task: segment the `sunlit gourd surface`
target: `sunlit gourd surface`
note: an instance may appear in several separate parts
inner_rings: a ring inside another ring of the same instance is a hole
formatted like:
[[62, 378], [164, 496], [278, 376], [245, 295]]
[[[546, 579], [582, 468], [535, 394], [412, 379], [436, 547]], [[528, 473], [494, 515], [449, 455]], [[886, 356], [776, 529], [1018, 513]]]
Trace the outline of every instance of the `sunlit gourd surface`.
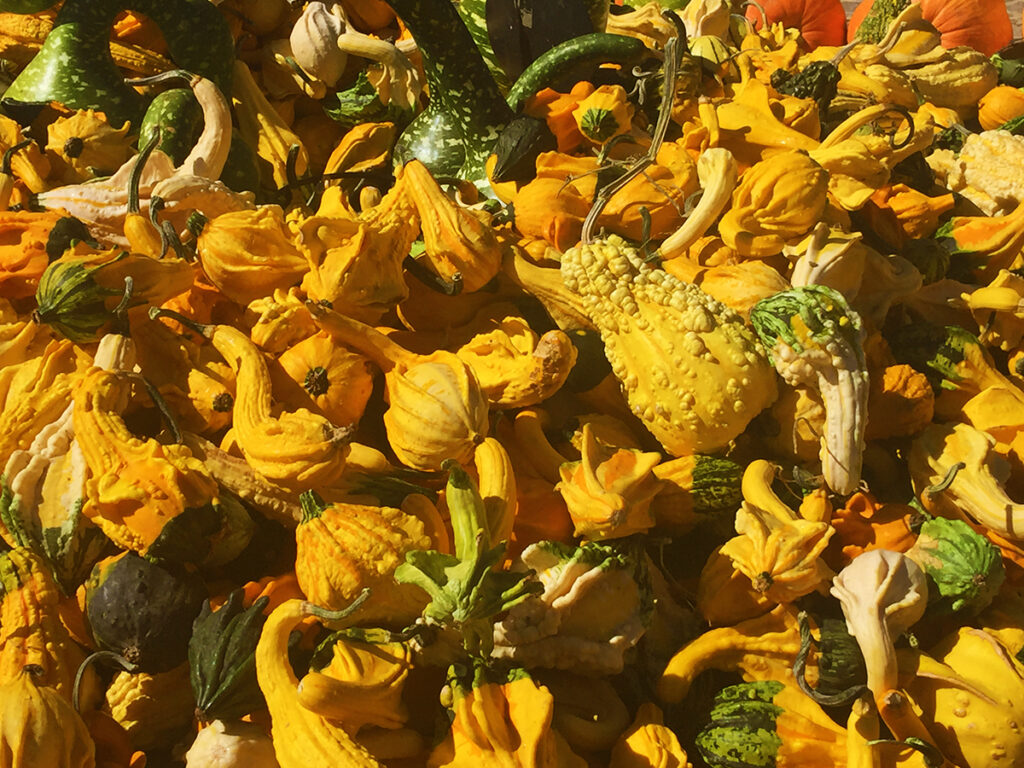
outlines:
[[0, 0], [0, 768], [767, 768], [1007, 768], [1024, 764], [1024, 56], [1018, 21], [1003, 0], [863, 0], [856, 9], [837, 0], [563, 0], [555, 4], [493, 0]]

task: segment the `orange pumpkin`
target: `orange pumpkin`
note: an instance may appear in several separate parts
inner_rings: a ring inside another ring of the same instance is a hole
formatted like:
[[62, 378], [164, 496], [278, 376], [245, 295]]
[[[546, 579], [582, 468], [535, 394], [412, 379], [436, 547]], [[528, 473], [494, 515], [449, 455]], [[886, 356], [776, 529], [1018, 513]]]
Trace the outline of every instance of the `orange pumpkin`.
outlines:
[[768, 23], [781, 22], [785, 27], [798, 29], [803, 39], [811, 50], [819, 46], [841, 46], [845, 40], [846, 13], [840, 0], [762, 0], [756, 5], [752, 3], [747, 6], [746, 17], [760, 29], [762, 22], [762, 14], [759, 8], [763, 8], [764, 16]]
[[[1004, 0], [919, 0], [924, 19], [930, 22], [941, 34], [942, 47], [970, 46], [989, 56], [1010, 43], [1013, 38], [1013, 29]], [[847, 40], [853, 40], [860, 25], [874, 4], [874, 0], [862, 0], [850, 17], [847, 30]]]
[[983, 130], [993, 130], [998, 128], [1008, 121], [1024, 115], [1024, 90], [1007, 85], [998, 85], [983, 96], [979, 102], [978, 118]]

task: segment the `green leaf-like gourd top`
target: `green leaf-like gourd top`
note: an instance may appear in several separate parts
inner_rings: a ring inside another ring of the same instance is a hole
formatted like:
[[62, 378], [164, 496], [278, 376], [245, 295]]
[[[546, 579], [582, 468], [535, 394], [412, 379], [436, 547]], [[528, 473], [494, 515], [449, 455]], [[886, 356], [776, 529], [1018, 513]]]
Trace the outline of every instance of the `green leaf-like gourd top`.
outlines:
[[431, 599], [421, 615], [427, 622], [462, 633], [464, 649], [472, 656], [489, 655], [493, 642], [492, 617], [512, 607], [543, 588], [539, 582], [529, 579], [533, 572], [513, 573], [493, 569], [500, 561], [505, 548], [505, 541], [488, 550], [484, 544], [488, 539], [486, 511], [478, 490], [469, 475], [456, 463], [448, 461], [449, 478], [446, 490], [446, 498], [451, 516], [456, 554], [451, 555], [435, 551], [414, 550], [406, 553], [406, 562], [399, 565], [394, 574], [397, 582], [415, 584], [427, 592]]
[[209, 722], [215, 719], [230, 721], [260, 710], [266, 705], [257, 681], [255, 665], [255, 651], [265, 619], [263, 612], [270, 599], [265, 596], [259, 598], [248, 608], [243, 608], [243, 591], [239, 589], [231, 593], [225, 604], [214, 612], [207, 600], [194, 623], [188, 650], [191, 682], [197, 705], [197, 714], [202, 721]]

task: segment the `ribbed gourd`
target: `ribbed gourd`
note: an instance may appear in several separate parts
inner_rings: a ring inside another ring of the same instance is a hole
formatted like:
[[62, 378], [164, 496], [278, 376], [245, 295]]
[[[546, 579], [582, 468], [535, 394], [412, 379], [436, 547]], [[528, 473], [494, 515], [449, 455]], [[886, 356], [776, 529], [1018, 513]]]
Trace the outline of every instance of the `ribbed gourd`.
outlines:
[[41, 669], [34, 665], [27, 665], [12, 679], [0, 685], [0, 702], [4, 703], [0, 711], [0, 767], [9, 768], [95, 768], [95, 745], [83, 720], [69, 702], [52, 688], [40, 682]]
[[16, 547], [0, 556], [0, 587], [2, 591], [0, 602], [0, 684], [10, 683], [21, 675], [24, 667], [31, 665], [35, 670], [33, 677], [36, 685], [48, 686], [58, 695], [70, 702], [76, 671], [86, 656], [73, 641], [58, 615], [58, 606], [61, 596], [46, 564], [41, 557], [26, 547]]
[[582, 297], [587, 314], [600, 332], [614, 374], [618, 378], [631, 409], [672, 456], [719, 450], [740, 434], [758, 413], [776, 398], [775, 376], [763, 350], [739, 315], [703, 293], [696, 285], [684, 283], [644, 261], [640, 253], [616, 235], [607, 239], [571, 248], [563, 256], [561, 271], [566, 285]]
[[400, 625], [413, 621], [420, 613], [427, 601], [416, 586], [396, 583], [391, 575], [409, 551], [431, 549], [433, 544], [421, 520], [398, 509], [343, 503], [327, 504], [313, 491], [302, 494], [303, 518], [296, 530], [296, 574], [300, 588], [310, 601], [331, 610], [342, 608], [353, 600], [365, 586], [371, 587], [371, 595], [356, 613], [361, 622], [382, 621]]

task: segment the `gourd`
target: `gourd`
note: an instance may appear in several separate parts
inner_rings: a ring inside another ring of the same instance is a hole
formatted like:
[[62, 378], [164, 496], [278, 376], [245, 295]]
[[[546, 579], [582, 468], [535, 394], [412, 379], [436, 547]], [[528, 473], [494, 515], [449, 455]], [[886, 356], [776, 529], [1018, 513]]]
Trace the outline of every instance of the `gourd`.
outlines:
[[396, 183], [378, 203], [355, 217], [344, 206], [342, 189], [335, 187], [325, 190], [318, 212], [297, 222], [295, 242], [309, 263], [309, 270], [302, 281], [302, 288], [310, 300], [329, 303], [337, 311], [367, 323], [377, 323], [383, 314], [409, 296], [402, 266], [420, 229], [420, 217], [408, 191], [410, 182], [406, 174], [400, 173]]
[[242, 454], [253, 469], [270, 481], [295, 490], [303, 490], [316, 485], [331, 483], [341, 475], [348, 452], [349, 429], [337, 427], [325, 418], [302, 408], [273, 417], [271, 413], [271, 382], [267, 364], [259, 348], [241, 331], [230, 325], [198, 325], [180, 315], [154, 309], [150, 313], [151, 317], [163, 315], [184, 321], [208, 339], [235, 371], [236, 391], [234, 406], [232, 410], [234, 435]]
[[978, 103], [978, 120], [984, 130], [993, 130], [998, 129], [1009, 121], [1024, 115], [1024, 91], [1008, 85], [998, 85], [983, 96]]
[[313, 491], [302, 494], [303, 517], [296, 531], [296, 574], [300, 588], [309, 600], [328, 609], [337, 609], [351, 602], [364, 587], [371, 587], [371, 594], [354, 615], [362, 622], [382, 621], [399, 625], [411, 622], [423, 610], [424, 602], [421, 591], [413, 586], [395, 583], [392, 575], [396, 567], [404, 561], [406, 551], [431, 549], [433, 543], [419, 519], [398, 509], [343, 503], [327, 504]]
[[453, 716], [452, 725], [445, 740], [432, 751], [427, 761], [428, 768], [461, 768], [498, 763], [503, 759], [522, 765], [535, 765], [540, 768], [583, 768], [587, 763], [572, 751], [552, 725], [554, 701], [550, 691], [534, 682], [526, 670], [514, 668], [505, 673], [489, 670], [479, 662], [461, 678], [453, 667], [449, 672], [448, 682], [453, 692], [452, 708]]
[[166, 672], [185, 661], [193, 620], [200, 610], [205, 593], [202, 577], [179, 566], [158, 565], [132, 552], [125, 552], [96, 564], [85, 588], [85, 610], [94, 639], [99, 647], [123, 656], [141, 672]]
[[[307, 616], [325, 615], [323, 611], [304, 601], [293, 599], [283, 603], [272, 612], [263, 628], [256, 650], [256, 667], [258, 683], [267, 700], [271, 718], [274, 749], [280, 768], [334, 768], [342, 765], [354, 768], [377, 768], [378, 762], [342, 728], [303, 706], [299, 699], [298, 689], [299, 681], [288, 660], [288, 640], [291, 633]], [[333, 619], [344, 618], [336, 614], [326, 614]]]
[[284, 212], [278, 205], [265, 205], [253, 209], [224, 213], [205, 223], [196, 243], [197, 250], [205, 273], [217, 288], [236, 303], [245, 306], [255, 300], [270, 296], [276, 289], [286, 289], [298, 283], [309, 269], [306, 259], [292, 243], [285, 226]]
[[645, 532], [655, 524], [650, 511], [651, 502], [662, 486], [653, 471], [661, 459], [661, 454], [603, 444], [595, 436], [590, 424], [586, 423], [583, 428], [581, 460], [573, 462], [566, 462], [560, 466], [560, 481], [555, 487], [562, 494], [574, 523], [576, 535], [594, 541], [618, 538]]
[[768, 679], [773, 669], [790, 669], [800, 648], [800, 640], [795, 613], [791, 606], [779, 605], [766, 614], [742, 621], [731, 627], [719, 627], [705, 632], [681, 648], [669, 661], [657, 683], [657, 695], [660, 700], [670, 704], [680, 702], [685, 698], [697, 676], [706, 669], [738, 670], [755, 679]]
[[121, 167], [131, 154], [131, 140], [128, 136], [130, 125], [126, 123], [116, 130], [106, 119], [104, 115], [93, 110], [79, 110], [70, 116], [58, 118], [47, 127], [47, 148], [64, 163], [66, 180], [72, 183], [108, 174]]
[[83, 720], [67, 699], [39, 681], [40, 667], [31, 664], [24, 667], [15, 677], [0, 684], [0, 698], [4, 703], [0, 724], [0, 765], [4, 768], [91, 768], [95, 767], [95, 746]]
[[106, 705], [114, 719], [127, 731], [134, 747], [147, 751], [168, 747], [180, 738], [192, 724], [195, 708], [193, 693], [188, 684], [189, 669], [187, 664], [182, 663], [169, 670], [158, 672], [135, 672], [121, 671], [113, 678], [105, 693]]
[[846, 765], [847, 737], [845, 729], [836, 724], [812, 701], [797, 689], [776, 680], [765, 680], [729, 686], [717, 693], [709, 715], [710, 721], [694, 740], [698, 750], [708, 765], [750, 768], [763, 765], [787, 765], [791, 764]]
[[415, 39], [422, 56], [430, 98], [427, 106], [400, 135], [395, 150], [395, 158], [402, 164], [416, 157], [436, 176], [451, 176], [482, 182], [486, 180], [484, 164], [499, 130], [513, 115], [502, 97], [468, 31], [455, 10], [446, 0], [396, 0], [391, 5]]
[[212, 506], [218, 492], [217, 483], [186, 446], [178, 444], [165, 445], [152, 438], [140, 439], [131, 433], [121, 416], [131, 392], [130, 374], [93, 368], [80, 382], [75, 394], [74, 421], [75, 436], [89, 471], [86, 481], [82, 513], [121, 546], [155, 558], [194, 562], [204, 556], [209, 547], [209, 538], [221, 528], [220, 516]]
[[409, 196], [417, 210], [423, 234], [424, 250], [422, 257], [439, 276], [448, 281], [459, 278], [465, 291], [477, 291], [493, 278], [501, 268], [502, 252], [493, 229], [487, 222], [456, 203], [447, 196], [426, 166], [417, 160], [411, 160], [402, 170]]
[[[86, 656], [73, 641], [58, 616], [58, 605], [61, 597], [44, 560], [27, 547], [18, 546], [0, 556], [0, 586], [2, 590], [0, 601], [0, 684], [9, 684], [23, 674], [23, 667], [32, 666], [34, 684], [46, 687], [70, 703], [76, 672]], [[4, 710], [12, 708], [5, 700]]]
[[187, 768], [279, 768], [274, 751], [273, 743], [263, 727], [249, 722], [216, 720], [200, 730], [185, 756]]
[[188, 667], [197, 718], [203, 723], [235, 720], [264, 708], [265, 702], [256, 678], [255, 667], [255, 649], [266, 618], [264, 611], [271, 601], [268, 596], [260, 596], [247, 607], [243, 607], [243, 591], [234, 590], [224, 605], [214, 611], [207, 600], [194, 622], [188, 648]]
[[963, 612], [969, 615], [976, 614], [988, 606], [996, 596], [1005, 578], [1005, 570], [999, 548], [963, 521], [938, 517], [923, 522], [915, 545], [905, 553], [919, 564], [936, 587], [928, 612], [934, 615], [950, 612]]
[[654, 765], [670, 768], [684, 768], [688, 765], [687, 754], [682, 747], [674, 731], [664, 724], [664, 717], [660, 709], [653, 702], [644, 702], [637, 710], [633, 723], [621, 736], [612, 748], [609, 764], [609, 768], [643, 768]]
[[[372, 392], [374, 380], [369, 362], [362, 356], [334, 343], [329, 334], [320, 331], [290, 347], [281, 354], [278, 361], [287, 378], [288, 396], [281, 399], [323, 415], [333, 423], [340, 426], [356, 425], [361, 417]], [[275, 377], [272, 369], [271, 375], [275, 385], [285, 377]]]
[[[63, 4], [41, 49], [5, 92], [3, 102], [9, 108], [22, 108], [54, 101], [72, 109], [93, 109], [105, 112], [110, 122], [120, 125], [129, 119], [137, 124], [142, 112], [142, 97], [123, 79], [109, 53], [108, 42], [115, 15], [125, 7], [121, 0], [106, 0], [99, 2], [74, 0]], [[230, 90], [233, 41], [223, 16], [203, 0], [133, 0], [130, 6], [154, 20], [167, 41], [172, 58], [181, 67], [209, 78], [225, 91]], [[27, 5], [17, 0], [8, 0], [0, 5], [0, 11], [33, 12], [52, 7], [54, 2], [40, 0]]]
[[[920, 4], [924, 19], [932, 24], [942, 35], [942, 45], [947, 48], [959, 46], [972, 46], [988, 57], [1012, 41], [1013, 32], [1005, 3], [988, 0], [977, 2], [970, 0], [921, 0]], [[869, 42], [877, 42], [886, 33], [890, 20], [909, 4], [909, 0], [863, 0], [850, 15], [847, 31], [848, 40], [856, 39]]]
[[450, 458], [463, 463], [468, 462], [476, 445], [485, 438], [488, 428], [488, 405], [476, 376], [468, 365], [452, 353], [440, 350], [427, 355], [419, 355], [409, 351], [375, 329], [313, 302], [307, 302], [307, 306], [317, 325], [337, 341], [365, 355], [385, 372], [386, 396], [390, 406], [383, 417], [388, 440], [400, 461], [414, 469], [438, 469], [443, 461]]
[[653, 473], [662, 483], [662, 488], [652, 501], [651, 511], [658, 526], [666, 528], [676, 533], [684, 533], [701, 521], [718, 513], [731, 513], [739, 504], [742, 499], [741, 486], [742, 468], [734, 461], [716, 456], [695, 454], [665, 461], [654, 467]]
[[606, 240], [570, 249], [564, 254], [561, 269], [566, 286], [582, 298], [587, 314], [600, 331], [606, 354], [633, 412], [672, 456], [718, 450], [738, 435], [756, 414], [776, 397], [776, 386], [767, 359], [740, 317], [690, 284], [686, 284], [643, 261], [638, 252], [615, 235]]

